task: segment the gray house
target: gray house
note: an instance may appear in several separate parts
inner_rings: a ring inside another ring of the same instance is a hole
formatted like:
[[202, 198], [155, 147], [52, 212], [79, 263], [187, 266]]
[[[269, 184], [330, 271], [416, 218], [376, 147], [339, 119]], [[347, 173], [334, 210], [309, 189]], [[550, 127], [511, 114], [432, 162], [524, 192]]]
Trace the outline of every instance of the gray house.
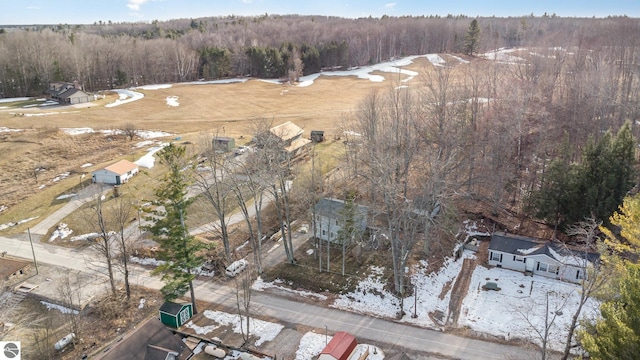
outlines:
[[549, 241], [498, 232], [493, 234], [489, 247], [489, 254], [488, 261], [489, 265], [557, 279], [575, 283], [579, 283], [586, 277], [585, 270], [591, 264], [599, 261], [599, 254], [571, 249], [556, 241]]
[[93, 96], [83, 91], [81, 86], [76, 80], [72, 83], [64, 82], [57, 82], [49, 84], [46, 94], [50, 96], [50, 98], [56, 100], [62, 104], [76, 104], [90, 102], [94, 100]]
[[[315, 206], [316, 217], [315, 221], [316, 227], [315, 236], [323, 240], [339, 243], [338, 233], [342, 228], [345, 219], [345, 203], [343, 200], [328, 198], [322, 198]], [[356, 213], [354, 221], [357, 228], [361, 232], [365, 230], [367, 225], [367, 207], [355, 204], [356, 208]]]

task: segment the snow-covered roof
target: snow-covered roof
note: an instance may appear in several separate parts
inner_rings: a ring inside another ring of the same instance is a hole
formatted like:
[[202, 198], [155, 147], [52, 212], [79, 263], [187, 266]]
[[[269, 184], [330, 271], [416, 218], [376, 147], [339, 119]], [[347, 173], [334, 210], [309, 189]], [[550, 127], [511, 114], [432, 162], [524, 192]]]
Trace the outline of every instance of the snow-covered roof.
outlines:
[[599, 258], [599, 254], [570, 248], [559, 242], [532, 238], [512, 234], [508, 234], [501, 232], [493, 233], [489, 247], [489, 250], [499, 251], [505, 253], [524, 256], [541, 255], [545, 255], [561, 264], [578, 266], [582, 266], [585, 259], [591, 262], [596, 262]]

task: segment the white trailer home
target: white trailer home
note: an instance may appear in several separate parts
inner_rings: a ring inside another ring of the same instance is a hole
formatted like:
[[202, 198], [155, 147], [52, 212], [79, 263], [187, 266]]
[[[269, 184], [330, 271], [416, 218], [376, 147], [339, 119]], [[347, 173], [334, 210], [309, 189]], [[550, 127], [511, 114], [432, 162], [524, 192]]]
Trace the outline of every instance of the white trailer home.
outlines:
[[137, 165], [127, 160], [121, 160], [102, 169], [97, 170], [92, 173], [92, 183], [101, 183], [105, 184], [118, 185], [126, 183], [130, 178], [137, 174], [139, 170]]
[[557, 241], [549, 241], [498, 232], [493, 234], [489, 247], [488, 264], [494, 266], [523, 272], [527, 274], [549, 277], [576, 283], [580, 283], [586, 276], [586, 269], [599, 260], [599, 254], [568, 247]]

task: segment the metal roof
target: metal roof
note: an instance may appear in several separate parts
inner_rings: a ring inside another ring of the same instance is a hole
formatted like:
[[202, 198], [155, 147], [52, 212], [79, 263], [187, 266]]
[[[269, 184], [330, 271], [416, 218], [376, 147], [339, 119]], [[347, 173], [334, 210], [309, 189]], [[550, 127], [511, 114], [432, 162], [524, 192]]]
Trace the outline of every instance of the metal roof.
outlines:
[[497, 232], [492, 235], [489, 249], [521, 256], [536, 255], [545, 255], [561, 263], [570, 265], [581, 259], [586, 259], [591, 262], [598, 261], [600, 256], [597, 253], [571, 248], [557, 241], [537, 239], [513, 234], [507, 234], [503, 232]]

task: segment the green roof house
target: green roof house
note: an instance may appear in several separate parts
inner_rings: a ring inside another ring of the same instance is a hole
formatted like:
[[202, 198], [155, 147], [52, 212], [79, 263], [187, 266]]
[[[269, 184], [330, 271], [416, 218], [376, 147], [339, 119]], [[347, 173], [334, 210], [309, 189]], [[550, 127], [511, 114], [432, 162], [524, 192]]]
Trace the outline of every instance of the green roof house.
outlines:
[[165, 325], [174, 328], [178, 328], [187, 322], [193, 315], [193, 309], [191, 303], [186, 303], [180, 304], [167, 301], [160, 307], [159, 313], [161, 322]]

